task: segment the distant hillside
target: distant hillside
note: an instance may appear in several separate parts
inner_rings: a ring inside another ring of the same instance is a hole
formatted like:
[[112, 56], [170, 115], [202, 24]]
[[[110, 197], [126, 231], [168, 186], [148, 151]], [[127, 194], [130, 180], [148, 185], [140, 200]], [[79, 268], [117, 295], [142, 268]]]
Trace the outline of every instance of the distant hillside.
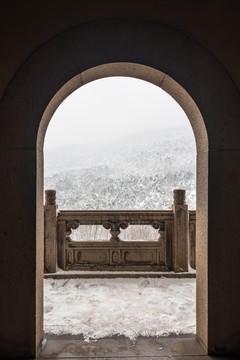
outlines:
[[172, 202], [172, 190], [176, 188], [186, 188], [189, 208], [195, 209], [195, 144], [192, 136], [184, 130], [180, 129], [152, 132], [129, 136], [115, 143], [103, 144], [74, 145], [45, 151], [45, 189], [50, 188], [57, 189], [57, 201], [60, 209], [80, 209], [85, 210], [116, 209], [169, 209]]

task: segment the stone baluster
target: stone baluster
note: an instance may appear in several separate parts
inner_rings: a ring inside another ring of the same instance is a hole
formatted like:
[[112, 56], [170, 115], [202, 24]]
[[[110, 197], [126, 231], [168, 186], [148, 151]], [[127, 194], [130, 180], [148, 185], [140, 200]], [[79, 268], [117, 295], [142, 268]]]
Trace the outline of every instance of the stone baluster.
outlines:
[[185, 202], [185, 190], [179, 189], [174, 190], [174, 204], [172, 205], [174, 216], [174, 227], [173, 246], [172, 250], [173, 256], [173, 270], [176, 272], [188, 272], [188, 206]]
[[57, 233], [57, 221], [56, 214], [57, 210], [56, 199], [56, 190], [46, 190], [45, 193], [44, 217], [44, 273], [56, 273], [56, 255]]
[[102, 224], [105, 229], [110, 229], [110, 232], [111, 236], [110, 241], [116, 242], [121, 240], [119, 237], [119, 235], [121, 231], [120, 229], [126, 229], [128, 226], [129, 225], [127, 221], [119, 221], [115, 219], [111, 219], [113, 220], [108, 220], [103, 222], [103, 224]]

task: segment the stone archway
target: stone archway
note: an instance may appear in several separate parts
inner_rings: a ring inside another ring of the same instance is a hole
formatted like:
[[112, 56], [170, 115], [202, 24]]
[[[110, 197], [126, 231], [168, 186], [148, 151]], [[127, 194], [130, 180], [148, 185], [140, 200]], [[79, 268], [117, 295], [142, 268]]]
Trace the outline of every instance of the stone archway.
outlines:
[[[114, 74], [139, 77], [156, 84], [161, 87], [177, 100], [189, 117], [196, 137], [198, 157], [197, 209], [198, 213], [197, 248], [197, 336], [209, 353], [230, 352], [239, 351], [238, 339], [239, 323], [234, 320], [239, 302], [237, 296], [229, 298], [225, 293], [237, 294], [234, 290], [237, 279], [233, 264], [238, 262], [235, 250], [238, 245], [238, 222], [235, 215], [238, 205], [233, 187], [238, 185], [238, 175], [235, 170], [238, 159], [234, 152], [239, 147], [237, 132], [240, 109], [240, 97], [227, 73], [207, 51], [189, 39], [158, 24], [141, 21], [121, 20], [92, 22], [66, 31], [42, 46], [30, 57], [16, 74], [5, 93], [1, 108], [1, 116], [3, 120], [3, 130], [1, 138], [2, 147], [6, 149], [6, 155], [10, 164], [7, 168], [5, 182], [7, 191], [6, 202], [12, 204], [6, 208], [6, 221], [3, 229], [8, 235], [8, 240], [5, 245], [5, 251], [10, 251], [14, 237], [18, 235], [18, 242], [13, 252], [11, 261], [15, 260], [16, 267], [11, 268], [9, 277], [16, 279], [11, 288], [4, 293], [5, 298], [9, 299], [1, 326], [4, 334], [4, 349], [9, 352], [14, 347], [19, 353], [29, 356], [35, 355], [42, 338], [42, 284], [43, 262], [42, 145], [47, 124], [59, 103], [76, 88], [83, 84], [100, 77], [110, 76]], [[229, 234], [228, 223], [232, 220], [231, 246], [227, 245], [225, 239]], [[13, 214], [20, 214], [13, 229], [10, 220]], [[6, 329], [10, 319], [15, 319], [14, 328]], [[11, 297], [11, 291], [18, 295], [17, 305]], [[231, 173], [232, 187], [225, 187]], [[222, 262], [222, 255], [227, 253], [227, 258]], [[228, 160], [231, 151], [232, 158], [231, 164]], [[14, 334], [15, 343], [10, 342]]]
[[[42, 183], [43, 164], [42, 161], [43, 143], [47, 127], [54, 113], [58, 107], [65, 99], [69, 95], [78, 88], [92, 81], [103, 78], [114, 76], [126, 76], [133, 77], [147, 81], [161, 88], [174, 98], [184, 110], [189, 120], [194, 132], [195, 136], [197, 151], [197, 158], [198, 166], [202, 168], [198, 171], [197, 188], [197, 194], [202, 194], [207, 191], [207, 183], [205, 179], [207, 176], [208, 160], [207, 156], [203, 159], [204, 149], [208, 149], [208, 140], [204, 122], [201, 114], [197, 106], [191, 97], [180, 85], [167, 75], [160, 71], [147, 66], [134, 63], [126, 63], [120, 62], [101, 65], [89, 69], [84, 71], [67, 82], [54, 96], [44, 112], [39, 128], [39, 134], [37, 142], [38, 149], [41, 149], [37, 164], [38, 168], [38, 173]], [[198, 225], [198, 240], [198, 250], [201, 254], [201, 245], [206, 241], [202, 235], [200, 229], [204, 226], [201, 221], [201, 216]], [[200, 263], [198, 277], [201, 278], [204, 272]], [[201, 327], [202, 318], [197, 320], [198, 332]], [[201, 203], [201, 197], [197, 199], [197, 204]], [[202, 304], [200, 299], [198, 305]], [[199, 299], [202, 289], [200, 289]], [[207, 212], [207, 208], [203, 211]], [[42, 197], [42, 190], [40, 196]]]

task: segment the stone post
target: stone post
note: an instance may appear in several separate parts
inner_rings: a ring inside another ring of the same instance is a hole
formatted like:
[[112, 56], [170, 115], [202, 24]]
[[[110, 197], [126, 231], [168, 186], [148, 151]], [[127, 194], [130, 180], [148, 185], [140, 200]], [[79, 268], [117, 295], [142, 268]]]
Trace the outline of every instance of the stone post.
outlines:
[[190, 262], [190, 266], [194, 269], [196, 269], [196, 211], [189, 211], [189, 247], [190, 255], [189, 253]]
[[46, 190], [45, 193], [44, 219], [44, 273], [56, 273], [56, 253], [57, 231], [57, 222], [56, 213], [57, 209], [56, 200], [56, 190]]
[[174, 226], [173, 247], [173, 270], [176, 272], [188, 272], [188, 205], [185, 204], [185, 190], [178, 189], [174, 191], [174, 203], [172, 207], [174, 215]]

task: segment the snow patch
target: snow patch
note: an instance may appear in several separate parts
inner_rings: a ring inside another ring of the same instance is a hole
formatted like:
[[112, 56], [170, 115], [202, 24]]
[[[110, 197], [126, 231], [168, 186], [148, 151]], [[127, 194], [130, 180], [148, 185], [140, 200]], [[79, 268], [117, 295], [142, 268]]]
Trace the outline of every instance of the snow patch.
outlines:
[[45, 333], [56, 334], [82, 334], [86, 341], [112, 336], [116, 334], [125, 336], [134, 341], [140, 336], [166, 336], [170, 334], [195, 334], [195, 324], [196, 320], [195, 309], [195, 279], [172, 279], [140, 278], [136, 279], [126, 278], [116, 278], [114, 279], [45, 279], [44, 327]]

